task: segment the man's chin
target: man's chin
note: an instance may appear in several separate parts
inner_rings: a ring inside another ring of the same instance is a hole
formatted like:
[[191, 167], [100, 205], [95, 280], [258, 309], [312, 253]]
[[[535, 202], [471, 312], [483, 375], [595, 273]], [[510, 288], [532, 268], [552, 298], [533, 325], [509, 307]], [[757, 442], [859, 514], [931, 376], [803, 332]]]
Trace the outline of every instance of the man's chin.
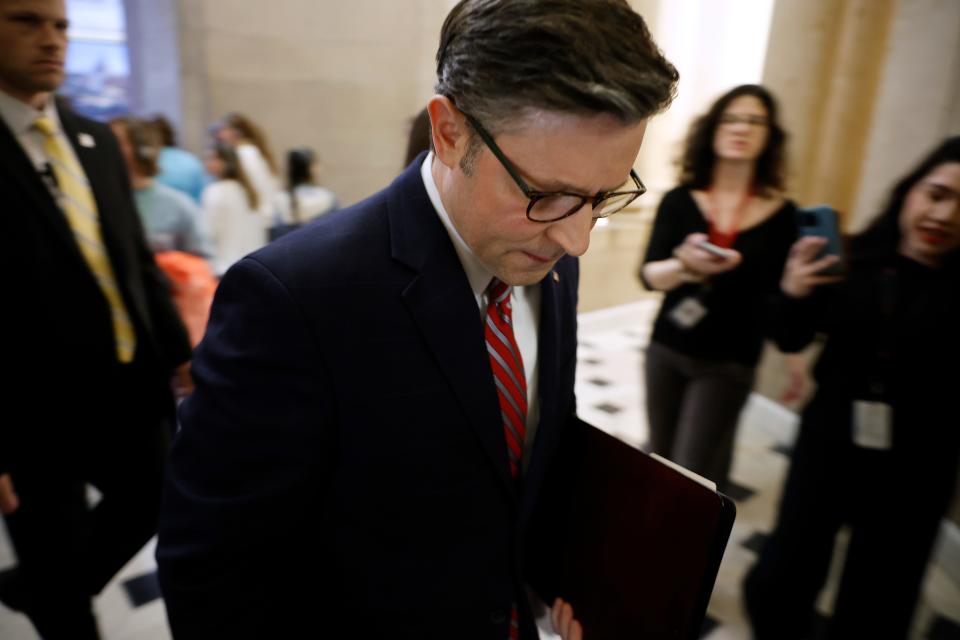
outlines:
[[530, 270], [514, 270], [498, 275], [499, 279], [512, 286], [528, 286], [538, 284], [542, 281], [553, 268], [555, 263], [545, 265], [542, 269]]

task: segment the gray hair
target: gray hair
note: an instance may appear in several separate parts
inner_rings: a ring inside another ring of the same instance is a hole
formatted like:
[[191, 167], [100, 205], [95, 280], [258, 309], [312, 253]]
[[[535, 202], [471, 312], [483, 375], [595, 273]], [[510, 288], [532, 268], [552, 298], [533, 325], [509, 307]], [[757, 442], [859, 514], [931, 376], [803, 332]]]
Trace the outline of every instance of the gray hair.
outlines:
[[458, 109], [474, 116], [493, 133], [501, 132], [519, 114], [535, 109], [588, 115], [605, 112], [616, 116], [625, 124], [632, 124], [666, 109], [674, 98], [679, 74], [655, 44], [642, 17], [632, 10], [625, 0], [462, 0], [451, 10], [442, 28], [437, 56], [437, 92], [451, 99]]

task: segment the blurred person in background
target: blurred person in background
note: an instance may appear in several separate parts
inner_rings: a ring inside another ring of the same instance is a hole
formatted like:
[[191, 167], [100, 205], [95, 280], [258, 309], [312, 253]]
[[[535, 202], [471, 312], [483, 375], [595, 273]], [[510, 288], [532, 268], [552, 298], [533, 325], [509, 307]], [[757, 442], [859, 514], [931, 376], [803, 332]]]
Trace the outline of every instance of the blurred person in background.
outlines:
[[960, 136], [947, 139], [895, 186], [885, 208], [867, 230], [852, 238], [844, 281], [820, 273], [838, 261], [832, 256], [818, 257], [827, 240], [807, 237], [794, 244], [783, 276], [774, 327], [781, 348], [790, 352], [806, 347], [818, 333], [828, 336], [814, 372], [818, 391], [805, 409], [774, 530], [745, 581], [745, 600], [757, 640], [788, 640], [808, 637], [816, 599], [826, 580], [839, 528], [849, 524], [851, 534], [832, 616], [824, 637], [831, 639], [867, 638], [906, 639], [929, 556], [955, 485], [960, 447], [960, 430], [953, 400], [960, 386], [960, 339]]
[[159, 154], [161, 141], [157, 130], [147, 121], [129, 116], [111, 118], [109, 125], [117, 139], [129, 173], [137, 207], [149, 243], [154, 252], [179, 251], [203, 257], [207, 255], [207, 249], [198, 226], [200, 212], [195, 202], [184, 193], [162, 183], [155, 178], [158, 171], [157, 159]]
[[287, 189], [278, 195], [277, 207], [283, 224], [296, 227], [337, 209], [339, 205], [336, 195], [330, 190], [319, 185], [319, 161], [313, 151], [308, 148], [291, 149], [287, 155]]
[[258, 205], [257, 210], [271, 222], [276, 218], [275, 206], [279, 189], [279, 169], [268, 143], [267, 136], [260, 127], [244, 115], [237, 113], [229, 113], [221, 120], [216, 131], [216, 140], [234, 147], [247, 180], [256, 192]]
[[[190, 344], [143, 234], [120, 149], [109, 128], [58, 106], [52, 95], [64, 80], [68, 20], [63, 0], [0, 0], [0, 191], [3, 201], [0, 235], [6, 242], [0, 260], [4, 274], [17, 274], [5, 281], [2, 327], [7, 361], [12, 368], [0, 395], [9, 412], [0, 423], [0, 508], [16, 553], [17, 565], [0, 572], [0, 603], [27, 616], [45, 640], [93, 640], [100, 637], [91, 600], [156, 532], [163, 466], [174, 405], [170, 382], [175, 369], [184, 387], [189, 383]], [[87, 484], [97, 487], [102, 498], [93, 506], [87, 503]]]
[[266, 245], [268, 220], [259, 213], [259, 195], [247, 177], [239, 159], [237, 150], [229, 144], [220, 142], [215, 144], [206, 157], [206, 169], [214, 180], [204, 188], [201, 199], [203, 229], [210, 243], [213, 256], [211, 260], [215, 275], [222, 276], [230, 266], [248, 254]]
[[[779, 124], [776, 101], [767, 89], [757, 85], [741, 85], [725, 93], [691, 126], [682, 160], [680, 186], [667, 193], [660, 204], [639, 276], [647, 288], [666, 292], [645, 358], [646, 401], [651, 450], [713, 481], [723, 490], [728, 483], [738, 419], [753, 386], [756, 365], [762, 350], [768, 299], [774, 296], [788, 251], [796, 236], [796, 207], [783, 196], [785, 133]], [[704, 249], [705, 241], [715, 250]]]
[[195, 202], [199, 203], [202, 190], [207, 180], [203, 165], [199, 159], [191, 153], [177, 146], [176, 134], [172, 125], [165, 116], [157, 114], [149, 122], [157, 131], [160, 137], [161, 147], [157, 160], [159, 171], [156, 176], [157, 181], [189, 195]]
[[[197, 392], [182, 406], [180, 431], [170, 460], [157, 559], [170, 624], [176, 637], [333, 637], [458, 638], [466, 640], [536, 640], [535, 605], [527, 595], [528, 553], [548, 555], [560, 538], [528, 535], [543, 479], [557, 460], [556, 451], [584, 425], [575, 416], [577, 257], [586, 251], [596, 220], [621, 210], [645, 191], [633, 168], [650, 116], [668, 107], [678, 74], [657, 48], [643, 20], [622, 0], [466, 0], [453, 7], [443, 25], [437, 57], [437, 94], [428, 101], [435, 153], [423, 153], [388, 187], [353, 207], [329, 214], [236, 263], [221, 281], [206, 337], [197, 349]], [[578, 640], [582, 632], [568, 603], [553, 601], [553, 626], [565, 640]]]

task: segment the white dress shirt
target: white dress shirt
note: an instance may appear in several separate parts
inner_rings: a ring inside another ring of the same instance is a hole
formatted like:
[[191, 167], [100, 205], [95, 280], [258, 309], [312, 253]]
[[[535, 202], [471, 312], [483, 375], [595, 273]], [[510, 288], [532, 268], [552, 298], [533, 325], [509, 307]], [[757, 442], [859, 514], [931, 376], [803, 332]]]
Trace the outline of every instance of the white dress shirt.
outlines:
[[[513, 286], [511, 295], [514, 335], [521, 353], [527, 386], [528, 410], [526, 420], [527, 427], [524, 446], [523, 469], [527, 468], [539, 420], [538, 364], [538, 334], [540, 315], [540, 285], [526, 286]], [[421, 167], [421, 175], [428, 195], [455, 248], [476, 300], [481, 319], [485, 320], [488, 303], [487, 289], [493, 276], [481, 263], [460, 235], [444, 206], [432, 175], [432, 162], [435, 154], [429, 152]]]
[[38, 118], [46, 116], [54, 123], [55, 134], [66, 153], [71, 154], [78, 167], [82, 168], [64, 131], [52, 95], [48, 99], [44, 109], [39, 111], [31, 106], [5, 93], [0, 90], [0, 116], [9, 128], [38, 172], [44, 173], [49, 161], [44, 149], [44, 134], [32, 127], [34, 123]]

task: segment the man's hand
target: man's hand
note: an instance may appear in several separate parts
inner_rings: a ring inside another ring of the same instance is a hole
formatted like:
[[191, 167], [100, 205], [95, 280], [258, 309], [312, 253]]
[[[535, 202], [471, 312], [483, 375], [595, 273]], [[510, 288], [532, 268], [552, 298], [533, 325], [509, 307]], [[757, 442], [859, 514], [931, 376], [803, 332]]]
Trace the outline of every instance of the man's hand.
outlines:
[[583, 636], [582, 628], [580, 624], [574, 617], [572, 606], [558, 597], [555, 601], [551, 610], [551, 621], [554, 631], [564, 640], [582, 640]]
[[790, 250], [781, 281], [781, 289], [787, 295], [794, 298], [804, 298], [810, 295], [817, 286], [838, 282], [843, 278], [837, 276], [827, 276], [820, 274], [823, 270], [837, 263], [840, 259], [834, 255], [830, 255], [817, 259], [817, 254], [828, 242], [826, 238], [810, 236], [797, 240], [793, 245]]
[[0, 475], [0, 513], [7, 515], [15, 512], [19, 506], [19, 499], [16, 493], [9, 473]]
[[703, 276], [712, 276], [735, 269], [742, 261], [742, 255], [731, 248], [726, 256], [720, 256], [703, 249], [700, 245], [709, 240], [708, 235], [701, 233], [692, 233], [687, 236], [682, 244], [674, 250], [674, 255], [688, 270]]
[[175, 371], [172, 382], [172, 386], [175, 396], [179, 400], [185, 398], [194, 392], [194, 384], [191, 373], [191, 362], [187, 361], [178, 367]]

